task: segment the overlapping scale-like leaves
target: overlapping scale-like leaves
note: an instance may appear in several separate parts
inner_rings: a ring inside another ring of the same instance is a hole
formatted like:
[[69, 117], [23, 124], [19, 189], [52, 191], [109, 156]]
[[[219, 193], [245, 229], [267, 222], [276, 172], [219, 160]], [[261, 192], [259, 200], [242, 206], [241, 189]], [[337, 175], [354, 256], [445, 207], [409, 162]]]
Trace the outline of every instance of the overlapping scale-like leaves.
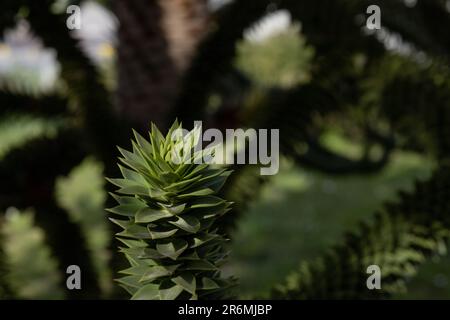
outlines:
[[231, 172], [195, 161], [202, 154], [202, 150], [195, 150], [200, 136], [200, 128], [196, 128], [185, 135], [176, 135], [177, 130], [182, 128], [176, 121], [165, 138], [153, 124], [148, 141], [135, 131], [135, 139], [132, 143], [132, 152], [119, 148], [121, 156], [119, 165], [123, 178], [107, 180], [119, 188], [113, 195], [118, 205], [107, 210], [113, 214], [112, 221], [123, 229], [116, 237], [125, 245], [119, 249], [127, 257], [131, 267], [120, 272], [125, 275], [117, 281], [136, 299], [216, 299], [225, 297], [234, 283], [234, 279], [223, 279], [220, 268], [227, 255], [224, 249], [225, 238], [216, 231], [217, 220], [230, 210], [230, 203], [216, 195]]

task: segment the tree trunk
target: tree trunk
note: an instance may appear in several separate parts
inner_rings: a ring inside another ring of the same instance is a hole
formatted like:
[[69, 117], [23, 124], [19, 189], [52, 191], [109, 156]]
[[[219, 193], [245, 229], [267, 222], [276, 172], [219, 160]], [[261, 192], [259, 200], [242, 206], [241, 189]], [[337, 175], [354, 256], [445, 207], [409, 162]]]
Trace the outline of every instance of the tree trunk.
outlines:
[[124, 117], [129, 119], [138, 130], [146, 130], [150, 121], [154, 122], [162, 128], [175, 119], [167, 119], [168, 114], [179, 90], [180, 79], [184, 71], [188, 66], [199, 42], [206, 32], [209, 19], [209, 13], [207, 7], [207, 0], [157, 0], [153, 1], [143, 0], [116, 0], [114, 6], [115, 12], [120, 22], [118, 58], [118, 83], [117, 102], [119, 111]]

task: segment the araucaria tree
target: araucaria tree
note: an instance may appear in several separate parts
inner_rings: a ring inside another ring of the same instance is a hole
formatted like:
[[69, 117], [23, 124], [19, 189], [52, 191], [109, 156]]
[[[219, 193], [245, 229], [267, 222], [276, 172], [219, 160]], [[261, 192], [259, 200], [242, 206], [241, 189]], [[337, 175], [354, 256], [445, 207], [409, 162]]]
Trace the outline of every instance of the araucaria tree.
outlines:
[[131, 267], [120, 272], [126, 275], [117, 281], [131, 294], [133, 299], [216, 299], [228, 297], [235, 280], [222, 278], [220, 268], [227, 255], [224, 246], [226, 239], [217, 231], [217, 221], [230, 210], [231, 203], [217, 196], [219, 191], [229, 175], [230, 171], [205, 164], [194, 164], [192, 160], [202, 154], [202, 151], [193, 152], [199, 137], [198, 127], [185, 136], [174, 134], [182, 127], [176, 121], [165, 138], [153, 124], [148, 141], [135, 131], [135, 139], [132, 143], [132, 152], [118, 148], [122, 155], [120, 169], [124, 178], [108, 180], [119, 188], [113, 196], [119, 205], [108, 210], [121, 218], [110, 220], [124, 229], [116, 236], [125, 246], [120, 248], [130, 263]]

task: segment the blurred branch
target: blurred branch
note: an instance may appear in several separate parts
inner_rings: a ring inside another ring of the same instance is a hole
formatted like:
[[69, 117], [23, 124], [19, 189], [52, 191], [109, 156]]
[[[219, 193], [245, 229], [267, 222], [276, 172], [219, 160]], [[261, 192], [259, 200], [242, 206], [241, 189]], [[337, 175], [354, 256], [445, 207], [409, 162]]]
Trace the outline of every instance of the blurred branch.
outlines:
[[[232, 67], [237, 41], [243, 37], [243, 31], [257, 21], [268, 12], [269, 5], [277, 5], [279, 9], [288, 9], [294, 18], [302, 22], [302, 32], [305, 36], [308, 43], [315, 46], [317, 59], [321, 62], [315, 72], [321, 79], [325, 79], [333, 72], [337, 73], [347, 67], [352, 57], [351, 53], [360, 51], [364, 49], [370, 54], [375, 56], [383, 52], [382, 45], [372, 38], [364, 36], [355, 21], [355, 17], [360, 12], [346, 2], [338, 2], [330, 0], [310, 1], [287, 0], [269, 1], [271, 0], [252, 1], [236, 0], [223, 9], [217, 19], [215, 30], [207, 37], [200, 46], [196, 57], [184, 78], [181, 94], [179, 96], [172, 117], [178, 117], [188, 124], [203, 116], [215, 78], [229, 71]], [[336, 63], [336, 59], [341, 59], [340, 63]]]
[[[319, 142], [317, 129], [315, 125], [315, 117], [319, 115], [323, 116], [341, 109], [332, 95], [318, 85], [310, 84], [289, 90], [272, 90], [266, 98], [259, 102], [257, 106], [249, 107], [254, 112], [246, 112], [243, 122], [250, 127], [259, 128], [275, 128], [280, 130], [280, 153], [292, 159], [299, 165], [330, 174], [366, 174], [376, 172], [384, 168], [395, 145], [393, 137], [383, 135], [371, 128], [364, 128], [367, 140], [365, 146], [368, 151], [373, 144], [382, 146], [382, 153], [378, 160], [371, 159], [368, 153], [364, 154], [361, 159], [354, 160], [330, 151]], [[224, 189], [224, 193], [228, 199], [236, 203], [233, 214], [223, 218], [221, 229], [228, 233], [234, 226], [241, 215], [252, 201], [256, 200], [265, 182], [270, 181], [270, 177], [260, 177], [258, 166], [236, 166], [233, 173]]]
[[178, 97], [171, 118], [177, 117], [187, 125], [190, 126], [193, 121], [202, 118], [208, 97], [215, 78], [232, 68], [232, 61], [235, 54], [235, 45], [238, 40], [242, 38], [244, 29], [264, 15], [270, 1], [264, 0], [259, 1], [235, 1], [222, 11], [216, 22], [215, 30], [200, 44], [197, 54], [191, 64], [185, 75], [182, 83], [181, 92]]
[[[13, 298], [13, 294], [8, 282], [6, 280], [6, 276], [8, 272], [8, 266], [5, 255], [4, 248], [4, 238], [2, 232], [0, 232], [0, 299], [11, 299]], [[0, 216], [0, 229], [1, 231], [3, 226], [4, 220], [3, 222], [3, 217]]]
[[0, 179], [4, 182], [0, 190], [0, 210], [3, 211], [12, 206], [22, 209], [33, 207], [35, 212], [36, 224], [46, 231], [49, 245], [54, 253], [59, 259], [59, 268], [62, 275], [64, 275], [67, 267], [73, 264], [79, 265], [83, 271], [83, 292], [69, 291], [70, 298], [91, 297], [99, 297], [99, 290], [97, 278], [85, 242], [78, 225], [70, 221], [66, 212], [56, 206], [54, 196], [55, 180], [57, 176], [66, 174], [86, 156], [79, 142], [80, 136], [71, 131], [61, 132], [56, 139], [43, 138], [35, 140], [21, 148], [9, 153], [0, 163]]
[[118, 51], [118, 88], [117, 92], [118, 106], [123, 116], [133, 121], [134, 127], [143, 133], [147, 131], [150, 120], [162, 128], [168, 129], [168, 125], [174, 119], [168, 119], [168, 115], [178, 92], [180, 79], [190, 62], [199, 42], [208, 29], [209, 15], [207, 8], [207, 0], [182, 0], [160, 1], [130, 0], [126, 1], [116, 0], [114, 4], [114, 10], [120, 22], [118, 33], [119, 42]]
[[29, 9], [28, 19], [33, 29], [42, 39], [46, 46], [55, 48], [58, 53], [58, 58], [62, 66], [62, 78], [66, 82], [69, 98], [75, 100], [78, 107], [92, 147], [92, 151], [104, 161], [107, 171], [111, 170], [110, 160], [115, 156], [115, 145], [119, 144], [127, 135], [125, 131], [126, 126], [114, 113], [108, 93], [104, 86], [100, 83], [98, 72], [89, 60], [81, 51], [77, 41], [70, 34], [65, 24], [67, 16], [52, 14], [49, 9], [53, 1], [45, 0], [44, 2], [26, 1]]
[[448, 59], [450, 52], [450, 40], [446, 31], [450, 29], [450, 15], [442, 1], [433, 0], [419, 1], [412, 7], [407, 7], [403, 1], [395, 0], [381, 0], [371, 1], [354, 1], [359, 2], [360, 10], [366, 9], [368, 5], [375, 4], [380, 6], [382, 13], [382, 23], [388, 30], [399, 33], [403, 39], [413, 44], [422, 50], [437, 57], [445, 58], [448, 64]]
[[5, 279], [13, 291], [16, 299], [39, 299], [50, 300], [61, 299], [65, 296], [65, 292], [62, 279], [64, 275], [57, 271], [57, 263], [53, 256], [51, 251], [46, 242], [44, 231], [34, 225], [34, 214], [30, 211], [20, 212], [16, 209], [10, 208], [6, 213], [3, 227], [0, 231], [3, 237], [3, 247], [6, 261], [8, 265], [8, 271]]
[[65, 119], [56, 117], [48, 118], [38, 117], [34, 117], [27, 114], [8, 114], [1, 118], [0, 119], [0, 135], [2, 139], [0, 145], [0, 160], [7, 154], [15, 149], [20, 147], [35, 139], [44, 137], [49, 138], [54, 138], [58, 133], [61, 127], [67, 125], [67, 121]]
[[383, 136], [372, 129], [368, 130], [370, 139], [367, 143], [378, 143], [383, 149], [381, 159], [373, 160], [365, 156], [358, 160], [350, 159], [332, 152], [322, 145], [317, 138], [318, 134], [314, 124], [314, 118], [319, 115], [324, 115], [342, 110], [333, 96], [326, 90], [317, 85], [311, 84], [287, 91], [273, 91], [262, 108], [258, 108], [258, 112], [263, 118], [259, 120], [258, 127], [265, 128], [280, 128], [280, 152], [292, 158], [299, 164], [323, 172], [333, 174], [370, 173], [382, 169], [387, 163], [394, 144], [393, 138]]
[[387, 83], [382, 94], [381, 106], [384, 114], [389, 120], [394, 129], [404, 135], [411, 137], [415, 137], [415, 143], [425, 143], [425, 147], [429, 148], [441, 160], [450, 158], [450, 84], [446, 81], [438, 85], [429, 74], [422, 72], [413, 77], [409, 75], [399, 75]]
[[68, 102], [66, 98], [54, 95], [50, 96], [46, 96], [32, 97], [24, 95], [6, 92], [0, 92], [0, 115], [13, 112], [14, 113], [25, 113], [40, 116], [51, 116], [67, 114], [68, 110], [67, 109]]
[[60, 132], [57, 137], [52, 138], [42, 137], [32, 140], [25, 145], [10, 152], [0, 162], [0, 177], [5, 183], [0, 188], [0, 201], [3, 207], [5, 205], [17, 206], [21, 207], [48, 200], [42, 197], [41, 193], [53, 196], [46, 191], [52, 187], [54, 180], [57, 176], [66, 174], [86, 156], [86, 154], [80, 142], [80, 134], [70, 130]]

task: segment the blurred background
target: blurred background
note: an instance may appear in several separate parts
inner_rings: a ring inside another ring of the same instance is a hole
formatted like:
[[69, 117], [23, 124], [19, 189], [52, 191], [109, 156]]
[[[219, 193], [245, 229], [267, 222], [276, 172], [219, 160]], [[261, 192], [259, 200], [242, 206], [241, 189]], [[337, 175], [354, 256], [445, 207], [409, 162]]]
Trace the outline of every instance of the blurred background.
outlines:
[[[336, 245], [345, 243], [345, 233], [356, 229], [361, 221], [370, 222], [373, 214], [389, 201], [401, 201], [398, 191], [412, 191], [415, 180], [425, 181], [446, 162], [450, 147], [450, 37], [450, 1], [444, 0], [320, 0], [316, 1], [284, 0], [141, 0], [81, 1], [59, 0], [2, 0], [0, 8], [0, 298], [39, 299], [128, 298], [112, 281], [122, 261], [113, 238], [114, 230], [104, 210], [110, 201], [104, 177], [117, 175], [115, 146], [130, 147], [131, 127], [146, 133], [151, 120], [163, 131], [178, 117], [188, 128], [196, 120], [203, 120], [206, 126], [220, 128], [279, 128], [282, 159], [280, 173], [273, 177], [262, 177], [254, 166], [238, 166], [223, 193], [226, 198], [235, 202], [233, 213], [222, 225], [230, 237], [230, 259], [224, 271], [240, 278], [239, 294], [245, 298], [265, 295], [299, 266], [301, 261], [314, 261]], [[402, 299], [450, 299], [450, 259], [443, 254], [431, 256], [405, 278], [405, 286], [391, 297]], [[74, 263], [82, 268], [82, 291], [69, 291], [65, 288], [66, 268]], [[373, 3], [381, 7], [381, 30], [368, 30], [366, 8]], [[66, 23], [70, 15], [65, 11], [70, 4], [81, 7], [81, 29], [69, 30]]]

